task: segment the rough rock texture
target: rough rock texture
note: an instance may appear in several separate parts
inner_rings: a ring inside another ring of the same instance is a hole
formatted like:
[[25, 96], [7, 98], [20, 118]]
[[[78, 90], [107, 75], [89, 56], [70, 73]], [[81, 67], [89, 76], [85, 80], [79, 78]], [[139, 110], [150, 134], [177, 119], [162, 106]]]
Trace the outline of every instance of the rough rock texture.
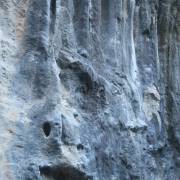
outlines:
[[28, 0], [0, 0], [0, 132], [0, 180], [149, 180], [180, 180], [180, 0], [174, 0]]

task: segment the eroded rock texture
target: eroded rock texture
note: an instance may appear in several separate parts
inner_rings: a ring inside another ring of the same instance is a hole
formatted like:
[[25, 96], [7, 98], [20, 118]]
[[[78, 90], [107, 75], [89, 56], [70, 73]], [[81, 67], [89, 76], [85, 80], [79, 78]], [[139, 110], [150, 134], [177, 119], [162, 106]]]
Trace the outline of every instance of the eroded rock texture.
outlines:
[[7, 180], [138, 180], [180, 180], [180, 45], [180, 0], [174, 0], [0, 0], [0, 7], [0, 133], [0, 180]]

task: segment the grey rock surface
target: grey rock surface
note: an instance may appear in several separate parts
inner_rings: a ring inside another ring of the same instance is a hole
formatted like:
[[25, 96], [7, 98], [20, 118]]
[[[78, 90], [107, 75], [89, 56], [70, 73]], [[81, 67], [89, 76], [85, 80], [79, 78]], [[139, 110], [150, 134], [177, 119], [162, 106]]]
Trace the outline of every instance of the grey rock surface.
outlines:
[[0, 180], [180, 180], [180, 175], [180, 0], [174, 0], [0, 0], [0, 7], [0, 132]]

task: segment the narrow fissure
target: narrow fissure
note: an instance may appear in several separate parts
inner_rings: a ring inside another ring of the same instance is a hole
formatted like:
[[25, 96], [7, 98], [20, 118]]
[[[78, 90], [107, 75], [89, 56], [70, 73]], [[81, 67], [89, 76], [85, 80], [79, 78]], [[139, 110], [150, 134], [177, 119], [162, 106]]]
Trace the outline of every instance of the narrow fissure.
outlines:
[[50, 31], [52, 33], [54, 33], [55, 26], [56, 14], [56, 0], [51, 0], [50, 9], [51, 15], [50, 13], [51, 18]]

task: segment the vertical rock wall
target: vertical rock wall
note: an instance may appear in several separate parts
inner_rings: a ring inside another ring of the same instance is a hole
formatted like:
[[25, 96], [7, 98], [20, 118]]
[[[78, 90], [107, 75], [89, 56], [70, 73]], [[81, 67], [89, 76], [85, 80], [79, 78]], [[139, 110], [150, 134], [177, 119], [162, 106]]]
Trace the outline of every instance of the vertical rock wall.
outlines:
[[180, 178], [179, 170], [180, 164], [180, 81], [180, 4], [178, 0], [0, 0], [0, 74], [0, 128], [1, 132], [0, 139], [0, 179], [5, 180], [100, 180], [175, 180]]

